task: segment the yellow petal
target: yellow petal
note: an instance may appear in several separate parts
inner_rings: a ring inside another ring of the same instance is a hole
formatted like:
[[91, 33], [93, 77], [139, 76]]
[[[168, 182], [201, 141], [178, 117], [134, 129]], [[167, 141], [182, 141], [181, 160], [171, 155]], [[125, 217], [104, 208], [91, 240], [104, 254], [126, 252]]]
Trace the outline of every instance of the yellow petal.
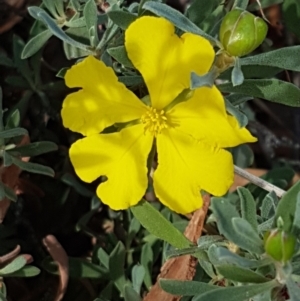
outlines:
[[79, 132], [87, 136], [101, 132], [104, 128], [118, 122], [127, 122], [141, 117], [144, 111], [145, 105], [129, 90], [120, 82], [112, 69], [108, 67], [102, 62], [91, 56], [90, 56], [71, 68], [66, 74], [65, 79], [67, 86], [72, 88], [77, 87], [82, 87], [82, 90], [68, 95], [64, 101], [62, 111], [62, 117], [64, 126], [76, 132]]
[[70, 155], [71, 161], [78, 176], [85, 182], [91, 182], [102, 175], [106, 176], [108, 180], [98, 186], [97, 193], [102, 202], [106, 204], [115, 210], [125, 209], [138, 203], [144, 195], [148, 184], [147, 173], [147, 160], [152, 144], [153, 138], [149, 135], [145, 135], [143, 126], [141, 124], [125, 128], [119, 132], [110, 134], [98, 134], [83, 138], [74, 143], [70, 149]]
[[165, 108], [184, 88], [189, 88], [190, 82], [190, 73], [193, 71], [202, 74], [206, 73], [210, 68], [214, 59], [214, 53], [213, 48], [208, 41], [201, 37], [193, 34], [187, 33], [179, 37], [175, 33], [174, 25], [162, 18], [145, 16], [140, 18], [131, 24], [125, 33], [125, 45], [129, 58], [142, 75], [148, 88], [153, 107], [160, 109]]
[[184, 214], [194, 211], [202, 206], [202, 199], [199, 191], [203, 189], [214, 195], [219, 196], [225, 194], [233, 181], [233, 166], [232, 157], [230, 153], [222, 149], [214, 148], [198, 141], [186, 134], [174, 129], [170, 129], [157, 136], [158, 167], [153, 176], [155, 192], [161, 202], [176, 212]]
[[198, 140], [204, 140], [208, 144], [217, 146], [222, 148], [231, 147], [244, 143], [257, 141], [246, 128], [240, 128], [236, 118], [227, 114], [223, 97], [217, 88], [214, 86], [211, 88], [203, 87], [196, 90], [191, 98], [184, 102], [175, 105], [172, 109], [167, 112], [167, 118], [182, 131], [183, 131], [191, 135]]

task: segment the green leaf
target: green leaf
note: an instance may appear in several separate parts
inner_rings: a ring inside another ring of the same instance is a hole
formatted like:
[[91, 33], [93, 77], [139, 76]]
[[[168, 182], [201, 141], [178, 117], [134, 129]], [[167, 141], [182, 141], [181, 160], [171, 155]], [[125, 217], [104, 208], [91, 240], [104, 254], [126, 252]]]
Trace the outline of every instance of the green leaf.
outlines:
[[230, 150], [232, 154], [234, 160], [234, 164], [242, 168], [246, 168], [252, 165], [254, 161], [254, 155], [252, 150], [250, 146], [246, 144], [242, 144]]
[[283, 196], [278, 204], [275, 216], [274, 226], [276, 227], [277, 220], [280, 216], [284, 222], [283, 226], [283, 230], [289, 233], [292, 229], [293, 222], [295, 214], [297, 201], [298, 194], [300, 191], [300, 181], [299, 181], [291, 187]]
[[126, 46], [117, 46], [119, 47], [115, 47], [107, 49], [107, 52], [118, 62], [126, 67], [130, 68], [134, 68], [133, 64], [132, 63], [128, 57], [125, 47]]
[[222, 300], [239, 301], [243, 301], [248, 300], [253, 297], [257, 295], [272, 289], [277, 286], [277, 281], [270, 281], [262, 284], [248, 285], [231, 287], [221, 288], [196, 296], [191, 301], [218, 301]]
[[127, 29], [129, 25], [137, 19], [137, 16], [131, 13], [121, 10], [110, 10], [112, 11], [108, 11], [107, 14], [112, 21], [122, 29], [125, 30]]
[[262, 218], [267, 219], [271, 218], [275, 214], [275, 210], [277, 206], [278, 202], [278, 198], [275, 193], [276, 192], [272, 191], [266, 195], [262, 202], [261, 209], [260, 207], [261, 213], [262, 214], [260, 214]]
[[153, 257], [154, 257], [152, 248], [150, 244], [151, 243], [147, 243], [143, 245], [141, 253], [141, 263], [145, 270], [144, 283], [149, 291], [152, 285], [152, 271]]
[[218, 85], [218, 87], [222, 92], [233, 93], [239, 93], [265, 99], [274, 102], [290, 106], [299, 107], [300, 105], [300, 89], [296, 86], [290, 83], [286, 82], [276, 79], [247, 79], [249, 80], [244, 80], [243, 84], [238, 86], [233, 87], [232, 83], [227, 83]]
[[283, 15], [284, 20], [285, 24], [290, 31], [297, 35], [298, 38], [300, 38], [300, 29], [299, 25], [300, 15], [300, 4], [298, 0], [284, 0], [282, 7]]
[[51, 0], [43, 0], [43, 3], [44, 5], [48, 10], [54, 17], [59, 18], [59, 14], [58, 16], [55, 5], [55, 1]]
[[7, 274], [11, 274], [21, 269], [25, 266], [27, 262], [24, 256], [19, 256], [16, 258], [11, 262], [7, 264], [4, 268], [0, 269], [0, 275], [4, 276]]
[[257, 226], [258, 226], [257, 222], [256, 211], [256, 204], [254, 199], [252, 195], [249, 190], [243, 187], [238, 187], [237, 189], [241, 204], [241, 212], [242, 218], [243, 218], [248, 221], [255, 231], [257, 232]]
[[124, 286], [126, 285], [127, 281], [124, 273], [124, 269], [126, 252], [124, 245], [119, 241], [112, 252], [111, 253], [109, 257], [109, 267], [110, 277], [114, 282], [119, 291], [123, 294], [124, 292]]
[[6, 167], [12, 165], [13, 161], [12, 163], [12, 158], [8, 152], [7, 151], [3, 151], [2, 155], [3, 159], [3, 166]]
[[103, 265], [108, 271], [109, 267], [109, 255], [101, 248], [99, 248], [97, 252], [97, 256], [99, 260], [101, 265]]
[[20, 123], [20, 111], [18, 109], [14, 109], [14, 110], [10, 112], [6, 122], [5, 128], [6, 130], [14, 128], [19, 127]]
[[233, 3], [233, 8], [237, 8], [237, 7], [242, 9], [245, 10], [246, 10], [247, 6], [248, 6], [249, 0], [235, 0], [234, 5]]
[[40, 33], [29, 40], [23, 49], [21, 56], [22, 59], [26, 59], [30, 57], [36, 53], [37, 51], [41, 49], [50, 38], [52, 36], [52, 32], [48, 29], [46, 29], [46, 30]]
[[90, 198], [94, 196], [94, 193], [84, 186], [83, 183], [76, 178], [72, 175], [68, 173], [66, 173], [61, 176], [61, 181], [66, 184], [72, 187], [78, 193], [83, 196], [88, 197]]
[[211, 285], [209, 284], [196, 281], [186, 281], [178, 280], [160, 279], [159, 282], [160, 287], [165, 291], [173, 295], [188, 296], [193, 296], [205, 293], [206, 292], [213, 290], [218, 289], [218, 286]]
[[132, 281], [133, 289], [139, 294], [140, 294], [141, 286], [142, 286], [145, 274], [145, 268], [141, 265], [135, 265], [132, 269]]
[[[86, 260], [78, 258], [75, 258], [69, 257], [69, 276], [73, 278], [94, 278], [99, 279], [105, 277], [107, 277], [107, 270], [102, 267], [94, 264]], [[43, 260], [42, 265], [49, 273], [58, 275], [58, 269], [57, 264], [49, 257], [47, 257], [47, 258]]]
[[13, 148], [13, 149], [6, 151], [10, 154], [16, 156], [27, 157], [38, 156], [38, 155], [53, 151], [56, 151], [58, 148], [56, 144], [52, 142], [46, 141], [39, 141], [41, 142], [36, 142], [21, 146]]
[[24, 267], [19, 270], [7, 275], [4, 276], [7, 277], [32, 277], [36, 276], [40, 274], [40, 269], [34, 266], [26, 265]]
[[142, 77], [140, 76], [119, 76], [118, 78], [120, 82], [124, 83], [127, 86], [131, 86], [140, 85], [144, 83], [144, 81]]
[[232, 219], [233, 228], [234, 228], [236, 232], [234, 236], [235, 242], [238, 246], [244, 249], [254, 253], [261, 254], [264, 252], [263, 242], [260, 238], [256, 231], [253, 228], [249, 222], [244, 219], [237, 217], [236, 217]]
[[52, 168], [42, 165], [35, 163], [29, 162], [25, 162], [14, 157], [12, 157], [13, 159], [13, 163], [21, 169], [28, 172], [40, 174], [52, 177], [54, 177], [55, 174]]
[[289, 47], [285, 47], [273, 51], [262, 53], [257, 55], [244, 58], [240, 59], [241, 65], [259, 65], [276, 67], [289, 70], [296, 71], [300, 72], [300, 59], [299, 54], [300, 50], [300, 46], [293, 46]]
[[220, 4], [220, 0], [209, 0], [211, 1], [203, 0], [194, 0], [188, 8], [186, 13], [188, 18], [195, 24], [199, 27], [201, 27], [200, 25], [207, 16]]
[[286, 284], [288, 292], [289, 297], [289, 301], [298, 301], [299, 299], [300, 294], [300, 290], [299, 285], [295, 283], [291, 277], [290, 277], [286, 280]]
[[31, 70], [27, 60], [22, 60], [21, 58], [21, 54], [25, 45], [22, 39], [14, 34], [13, 39], [13, 45], [14, 61], [15, 65], [20, 73], [28, 83], [34, 91], [35, 87], [33, 80], [33, 74], [32, 70]]
[[234, 94], [227, 95], [226, 98], [233, 106], [237, 106], [242, 104], [248, 101], [253, 99], [253, 97], [244, 95], [243, 94], [233, 93]]
[[3, 130], [5, 131], [0, 131], [0, 139], [4, 139], [16, 137], [26, 135], [28, 135], [28, 133], [26, 129], [22, 128], [12, 128], [14, 129]]
[[214, 38], [203, 31], [199, 28], [186, 17], [182, 14], [176, 10], [165, 4], [153, 1], [149, 1], [144, 4], [143, 8], [157, 15], [165, 18], [175, 25], [178, 28], [185, 32], [190, 32], [203, 37], [207, 39], [213, 44], [218, 44], [218, 41]]
[[124, 297], [125, 301], [141, 301], [142, 299], [138, 293], [133, 289], [131, 285], [128, 284], [124, 286]]
[[39, 20], [44, 23], [53, 34], [54, 35], [65, 42], [76, 47], [85, 51], [89, 51], [89, 46], [88, 46], [76, 41], [68, 36], [56, 23], [44, 10], [38, 7], [33, 6], [28, 8], [29, 14], [33, 17]]
[[[86, 26], [89, 32], [91, 28], [95, 29], [96, 27], [97, 25], [97, 8], [96, 4], [94, 0], [88, 0], [85, 5], [84, 7], [83, 14], [85, 20]], [[94, 34], [95, 32], [95, 30], [94, 30]]]
[[231, 265], [221, 265], [216, 267], [219, 273], [227, 279], [243, 283], [263, 283], [269, 281], [269, 279], [249, 269]]
[[242, 112], [237, 108], [230, 103], [225, 97], [224, 99], [225, 101], [226, 111], [237, 119], [238, 122], [240, 127], [242, 128], [246, 126], [248, 123], [248, 117]]
[[238, 255], [235, 253], [233, 253], [226, 248], [222, 247], [216, 247], [215, 250], [215, 255], [218, 259], [218, 264], [221, 265], [228, 264], [246, 268], [257, 268], [259, 267], [268, 265], [272, 263], [272, 260], [269, 258], [264, 258], [260, 260], [249, 259]]
[[300, 231], [300, 191], [297, 195], [296, 206], [295, 214], [293, 222], [293, 233], [296, 233], [298, 235]]
[[136, 206], [130, 207], [133, 214], [140, 222], [150, 233], [167, 242], [176, 248], [184, 248], [189, 247], [193, 244], [178, 230], [166, 219], [162, 216], [160, 212], [155, 209], [151, 204], [146, 201], [142, 200]]
[[2, 201], [5, 197], [12, 201], [16, 202], [17, 200], [17, 196], [14, 191], [14, 190], [4, 184], [5, 183], [0, 182], [0, 201]]

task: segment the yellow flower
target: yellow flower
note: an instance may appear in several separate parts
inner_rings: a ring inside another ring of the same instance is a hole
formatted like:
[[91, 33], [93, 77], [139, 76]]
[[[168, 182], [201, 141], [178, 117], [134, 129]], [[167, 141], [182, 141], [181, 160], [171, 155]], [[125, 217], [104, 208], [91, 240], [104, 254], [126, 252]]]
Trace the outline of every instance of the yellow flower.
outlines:
[[[187, 213], [201, 207], [202, 201], [200, 190], [202, 189], [218, 196], [224, 195], [233, 181], [233, 164], [231, 154], [222, 148], [232, 147], [242, 143], [257, 141], [246, 129], [239, 127], [236, 119], [226, 113], [223, 97], [216, 87], [209, 88], [203, 87], [194, 91], [191, 98], [168, 109], [168, 105], [185, 89], [189, 89], [190, 73], [204, 74], [208, 72], [214, 60], [214, 51], [209, 42], [203, 38], [194, 34], [186, 33], [179, 37], [175, 34], [173, 25], [163, 18], [151, 17], [142, 17], [130, 25], [125, 34], [125, 46], [130, 60], [142, 75], [149, 91], [151, 106], [147, 106], [132, 92], [119, 82], [113, 70], [93, 57], [89, 57], [71, 68], [67, 73], [65, 79], [69, 88], [81, 87], [82, 89], [67, 96], [64, 102], [62, 112], [64, 126], [69, 128], [86, 136], [73, 144], [70, 150], [70, 158], [77, 174], [83, 181], [92, 182], [103, 174], [109, 179], [98, 186], [97, 193], [103, 202], [116, 210], [125, 209], [138, 203], [144, 195], [148, 184], [147, 171], [147, 159], [155, 138], [158, 155], [158, 167], [153, 176], [154, 191], [161, 202], [176, 212]], [[103, 129], [116, 123], [128, 122], [134, 120], [134, 124], [114, 133], [101, 133]]]

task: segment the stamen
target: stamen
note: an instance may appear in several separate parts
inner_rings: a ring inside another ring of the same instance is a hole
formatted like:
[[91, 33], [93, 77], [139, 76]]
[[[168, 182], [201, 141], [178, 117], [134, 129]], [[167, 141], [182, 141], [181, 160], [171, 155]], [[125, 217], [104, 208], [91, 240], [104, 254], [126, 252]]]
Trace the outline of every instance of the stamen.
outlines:
[[153, 107], [149, 107], [146, 113], [141, 117], [141, 121], [144, 125], [145, 129], [145, 132], [148, 131], [154, 136], [156, 137], [162, 130], [168, 128], [167, 119], [164, 110], [158, 111], [154, 108]]

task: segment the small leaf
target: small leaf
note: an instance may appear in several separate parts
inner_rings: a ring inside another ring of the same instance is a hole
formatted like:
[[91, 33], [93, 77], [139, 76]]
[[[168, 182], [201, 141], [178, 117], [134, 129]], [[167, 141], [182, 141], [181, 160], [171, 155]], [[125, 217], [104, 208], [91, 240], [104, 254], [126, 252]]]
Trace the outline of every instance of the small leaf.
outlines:
[[300, 230], [300, 190], [297, 195], [296, 204], [295, 214], [293, 222], [293, 227], [292, 232], [296, 234], [299, 234]]
[[280, 201], [277, 207], [275, 218], [275, 222], [276, 224], [278, 218], [281, 217], [283, 221], [283, 230], [287, 232], [291, 231], [295, 214], [297, 201], [297, 198], [300, 191], [300, 181], [299, 181], [291, 187], [283, 196]]
[[[95, 31], [95, 29], [97, 25], [97, 8], [96, 4], [94, 0], [88, 0], [85, 5], [84, 8], [83, 13], [86, 24], [86, 26], [89, 32], [92, 27], [94, 30], [94, 34], [96, 34]], [[90, 36], [91, 38], [91, 35]]]
[[242, 71], [239, 58], [236, 58], [234, 66], [232, 70], [231, 79], [233, 87], [240, 85], [243, 83], [244, 79], [243, 71]]
[[209, 284], [196, 281], [186, 281], [178, 280], [160, 279], [159, 282], [160, 287], [165, 291], [173, 295], [188, 296], [193, 296], [205, 293], [206, 292], [220, 288], [217, 286], [211, 285]]
[[290, 47], [286, 47], [275, 50], [274, 51], [266, 52], [253, 56], [248, 57], [240, 59], [240, 63], [244, 66], [247, 65], [255, 65], [270, 66], [293, 71], [300, 71], [300, 59], [299, 55], [300, 50], [300, 46], [292, 46]]
[[28, 133], [26, 129], [22, 128], [12, 128], [14, 129], [3, 130], [5, 131], [0, 131], [0, 138], [3, 139], [16, 137], [26, 135], [28, 135]]
[[12, 162], [12, 157], [10, 155], [7, 151], [3, 151], [2, 155], [3, 157], [3, 163], [4, 167], [6, 167], [12, 165], [13, 161]]
[[152, 248], [150, 244], [151, 243], [147, 243], [143, 245], [141, 253], [141, 263], [145, 270], [144, 282], [148, 290], [150, 290], [150, 288], [152, 285], [152, 271], [153, 257], [154, 257]]
[[65, 42], [78, 48], [83, 50], [88, 51], [89, 46], [88, 46], [76, 41], [67, 35], [56, 23], [44, 10], [38, 7], [33, 6], [28, 8], [29, 13], [31, 16], [44, 23], [53, 34], [54, 35]]
[[141, 301], [142, 299], [138, 293], [133, 289], [131, 285], [127, 284], [124, 287], [124, 297], [125, 301]]
[[238, 122], [240, 127], [242, 128], [246, 126], [248, 123], [248, 117], [237, 108], [234, 106], [225, 98], [224, 100], [225, 100], [226, 111], [237, 119]]
[[177, 248], [183, 248], [190, 247], [192, 243], [178, 230], [166, 219], [162, 216], [160, 212], [155, 209], [152, 205], [147, 202], [143, 200], [136, 205], [130, 208], [133, 214], [140, 222], [150, 233], [167, 242], [173, 246]]
[[290, 277], [286, 280], [286, 284], [288, 292], [289, 298], [290, 296], [289, 301], [299, 301], [300, 291], [299, 285], [295, 283], [291, 277]]
[[16, 258], [11, 262], [7, 264], [4, 268], [0, 269], [0, 275], [4, 276], [7, 274], [11, 274], [21, 269], [25, 266], [27, 262], [24, 256], [19, 256]]
[[218, 85], [218, 87], [222, 92], [233, 93], [239, 93], [252, 96], [253, 97], [262, 98], [270, 101], [295, 107], [300, 107], [300, 89], [293, 84], [276, 79], [246, 79], [241, 85], [233, 87], [232, 83], [227, 83]]
[[107, 52], [118, 62], [126, 67], [131, 68], [135, 68], [128, 57], [125, 47], [126, 46], [117, 46], [119, 47], [115, 47], [107, 49]]
[[53, 151], [56, 151], [58, 148], [56, 144], [52, 142], [46, 141], [39, 141], [41, 142], [36, 142], [21, 146], [13, 148], [13, 149], [6, 151], [10, 154], [16, 156], [27, 157], [38, 156], [38, 155]]
[[236, 7], [240, 8], [244, 10], [246, 10], [247, 6], [248, 6], [249, 0], [235, 0], [234, 5], [233, 3], [233, 8], [237, 8]]
[[29, 162], [25, 162], [14, 157], [12, 157], [13, 159], [13, 163], [21, 169], [28, 172], [40, 174], [52, 177], [54, 177], [55, 174], [52, 168], [42, 165], [35, 163]]
[[277, 286], [277, 281], [271, 281], [261, 284], [249, 285], [237, 286], [221, 288], [196, 296], [191, 301], [217, 301], [224, 300], [237, 301], [241, 301], [248, 300], [253, 297], [264, 292], [268, 291]]
[[232, 219], [233, 228], [235, 229], [236, 244], [237, 244], [242, 248], [249, 251], [254, 253], [261, 254], [264, 252], [263, 243], [256, 231], [254, 230], [249, 222], [244, 219], [237, 217]]
[[270, 280], [261, 275], [249, 269], [244, 268], [236, 266], [228, 265], [221, 265], [216, 267], [219, 273], [227, 279], [243, 283], [263, 283], [268, 281]]
[[142, 286], [145, 274], [145, 268], [141, 265], [135, 265], [132, 269], [132, 281], [133, 289], [139, 294], [140, 294], [141, 286]]
[[282, 7], [284, 21], [288, 30], [294, 33], [299, 39], [300, 37], [299, 23], [300, 15], [300, 4], [298, 0], [284, 0]]
[[37, 51], [41, 49], [50, 38], [52, 36], [52, 32], [48, 29], [44, 31], [35, 36], [29, 40], [23, 49], [21, 56], [22, 59], [26, 59], [30, 57], [36, 53]]
[[243, 218], [248, 221], [255, 231], [257, 232], [257, 228], [258, 224], [257, 225], [256, 210], [256, 204], [254, 199], [252, 195], [249, 190], [243, 187], [238, 187], [237, 190], [240, 198], [241, 206], [241, 212], [242, 218]]
[[190, 88], [192, 90], [197, 89], [197, 88], [206, 86], [211, 88], [214, 84], [215, 80], [217, 76], [217, 71], [216, 69], [212, 69], [212, 70], [205, 74], [201, 76], [193, 72], [191, 73]]
[[114, 282], [120, 292], [123, 294], [124, 290], [124, 286], [126, 285], [127, 281], [125, 275], [124, 270], [126, 251], [124, 245], [119, 241], [112, 252], [111, 253], [109, 257], [109, 265], [110, 277]]
[[121, 10], [111, 10], [107, 12], [107, 14], [112, 21], [122, 29], [125, 30], [127, 29], [129, 25], [137, 19], [137, 16], [131, 13]]
[[176, 10], [165, 4], [153, 1], [148, 1], [144, 4], [143, 8], [150, 11], [155, 14], [157, 15], [165, 18], [175, 25], [178, 28], [185, 32], [190, 32], [203, 37], [207, 39], [214, 44], [218, 44], [218, 41], [214, 38], [203, 31], [199, 28], [186, 17], [182, 14]]
[[26, 265], [21, 269], [10, 274], [4, 276], [7, 277], [32, 277], [36, 276], [40, 274], [40, 269], [34, 266]]
[[124, 83], [127, 86], [131, 86], [140, 85], [144, 83], [144, 81], [142, 77], [140, 76], [119, 76], [118, 78], [120, 82]]
[[200, 24], [202, 23], [205, 18], [206, 17], [219, 5], [220, 1], [218, 0], [209, 0], [211, 1], [203, 0], [194, 0], [188, 8], [186, 14], [187, 12], [187, 17], [195, 24], [199, 27], [201, 28]]

